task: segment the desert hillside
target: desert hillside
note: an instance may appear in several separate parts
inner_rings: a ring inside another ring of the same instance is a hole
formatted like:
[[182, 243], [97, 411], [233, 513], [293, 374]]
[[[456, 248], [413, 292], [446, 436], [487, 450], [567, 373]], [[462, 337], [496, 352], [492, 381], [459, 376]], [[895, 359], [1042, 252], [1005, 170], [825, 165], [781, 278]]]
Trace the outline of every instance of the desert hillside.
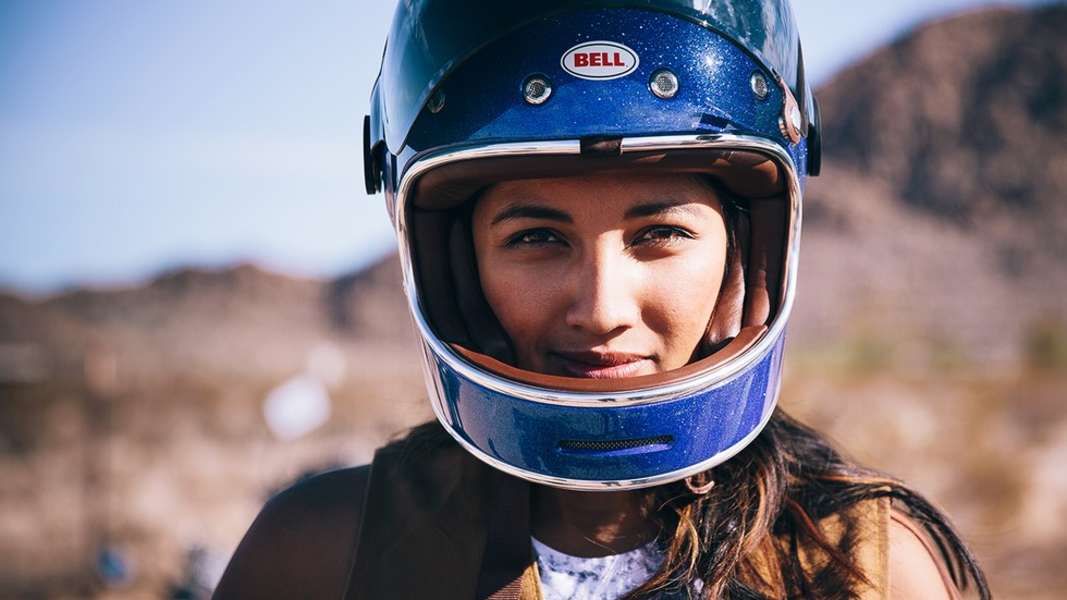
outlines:
[[[990, 9], [923, 26], [847, 69], [818, 91], [826, 124], [824, 175], [808, 182], [799, 297], [791, 325], [783, 406], [830, 434], [854, 457], [915, 484], [952, 515], [985, 564], [998, 597], [1051, 599], [1067, 588], [1062, 559], [1067, 550], [1067, 309], [1067, 53], [1067, 5], [1025, 10]], [[180, 269], [127, 289], [78, 289], [43, 299], [0, 293], [0, 557], [0, 598], [143, 597], [204, 597], [259, 507], [272, 492], [311, 472], [366, 461], [382, 441], [429, 417], [396, 259], [390, 256], [359, 272], [328, 281], [293, 278], [246, 265], [220, 270]]]
[[1067, 289], [1067, 125], [1067, 47], [1062, 34], [1067, 26], [1067, 10], [1061, 4], [1028, 12], [989, 9], [919, 29], [838, 75], [818, 93], [825, 118], [826, 175], [811, 181], [807, 197], [803, 257], [803, 285], [796, 331], [806, 345], [826, 336], [837, 339], [857, 326], [949, 346], [964, 359], [1015, 363], [1024, 358], [1028, 336], [1052, 321], [1063, 322], [1067, 305], [1062, 301]]

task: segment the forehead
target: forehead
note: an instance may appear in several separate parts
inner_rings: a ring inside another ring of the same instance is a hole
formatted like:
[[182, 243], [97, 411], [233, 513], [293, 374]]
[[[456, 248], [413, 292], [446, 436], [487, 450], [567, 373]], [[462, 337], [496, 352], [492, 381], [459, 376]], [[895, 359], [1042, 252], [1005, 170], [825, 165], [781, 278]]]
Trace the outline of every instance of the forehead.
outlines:
[[480, 196], [476, 210], [480, 212], [502, 210], [516, 202], [534, 202], [569, 212], [625, 210], [636, 204], [649, 202], [692, 203], [705, 204], [718, 210], [719, 200], [715, 189], [705, 176], [693, 174], [643, 173], [631, 173], [619, 172], [555, 178], [525, 179], [500, 182], [489, 187]]

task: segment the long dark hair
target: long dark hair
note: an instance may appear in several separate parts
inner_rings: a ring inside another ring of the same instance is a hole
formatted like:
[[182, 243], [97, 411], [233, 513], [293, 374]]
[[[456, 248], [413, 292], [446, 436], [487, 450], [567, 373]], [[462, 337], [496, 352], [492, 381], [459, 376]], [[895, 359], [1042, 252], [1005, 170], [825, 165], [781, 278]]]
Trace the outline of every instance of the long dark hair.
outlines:
[[[983, 600], [992, 598], [982, 570], [945, 515], [915, 491], [899, 481], [849, 461], [818, 433], [794, 419], [778, 408], [756, 440], [731, 459], [697, 477], [715, 483], [707, 493], [697, 493], [683, 481], [647, 490], [648, 498], [658, 509], [652, 517], [659, 520], [666, 549], [663, 565], [649, 580], [625, 596], [626, 600], [654, 597], [667, 590], [683, 597], [732, 600], [766, 600], [784, 598], [857, 599], [879, 574], [864, 572], [858, 555], [865, 530], [863, 510], [855, 510], [866, 502], [884, 499], [923, 527], [936, 546], [955, 586], [961, 593], [973, 587]], [[441, 425], [435, 420], [412, 429], [400, 443], [410, 460], [454, 443]], [[835, 520], [836, 536], [821, 526], [827, 520]]]
[[[663, 520], [672, 525], [664, 564], [656, 575], [626, 597], [637, 599], [668, 588], [691, 591], [695, 580], [703, 582], [702, 597], [747, 600], [769, 598], [856, 598], [871, 581], [859, 565], [856, 549], [861, 530], [860, 515], [852, 510], [863, 501], [889, 498], [898, 509], [923, 526], [936, 544], [955, 586], [962, 592], [973, 585], [982, 599], [991, 598], [982, 570], [945, 515], [923, 497], [899, 481], [860, 466], [844, 458], [822, 436], [778, 409], [755, 441], [736, 456], [702, 475], [716, 482], [708, 494], [696, 494], [681, 482], [653, 489]], [[817, 523], [829, 515], [836, 517], [844, 534], [833, 540]]]

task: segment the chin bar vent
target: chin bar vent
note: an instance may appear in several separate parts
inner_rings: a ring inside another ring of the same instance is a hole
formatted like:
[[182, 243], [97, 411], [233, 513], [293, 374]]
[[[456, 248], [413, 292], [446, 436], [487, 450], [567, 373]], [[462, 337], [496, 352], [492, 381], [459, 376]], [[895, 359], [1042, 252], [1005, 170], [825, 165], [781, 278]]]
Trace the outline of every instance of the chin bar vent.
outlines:
[[562, 451], [572, 453], [625, 453], [655, 451], [669, 448], [673, 442], [673, 436], [669, 435], [618, 440], [561, 440], [558, 447]]

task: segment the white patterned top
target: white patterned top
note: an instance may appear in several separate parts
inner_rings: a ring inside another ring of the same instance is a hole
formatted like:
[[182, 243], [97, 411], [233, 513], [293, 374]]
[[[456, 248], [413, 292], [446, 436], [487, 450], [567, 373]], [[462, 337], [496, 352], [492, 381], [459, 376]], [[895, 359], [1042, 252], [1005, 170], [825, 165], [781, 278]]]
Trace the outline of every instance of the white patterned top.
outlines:
[[[547, 546], [535, 538], [531, 538], [537, 557], [544, 600], [616, 600], [644, 583], [661, 567], [665, 555], [656, 540], [629, 552], [604, 557], [586, 558], [565, 554]], [[666, 599], [667, 595], [655, 596]]]

